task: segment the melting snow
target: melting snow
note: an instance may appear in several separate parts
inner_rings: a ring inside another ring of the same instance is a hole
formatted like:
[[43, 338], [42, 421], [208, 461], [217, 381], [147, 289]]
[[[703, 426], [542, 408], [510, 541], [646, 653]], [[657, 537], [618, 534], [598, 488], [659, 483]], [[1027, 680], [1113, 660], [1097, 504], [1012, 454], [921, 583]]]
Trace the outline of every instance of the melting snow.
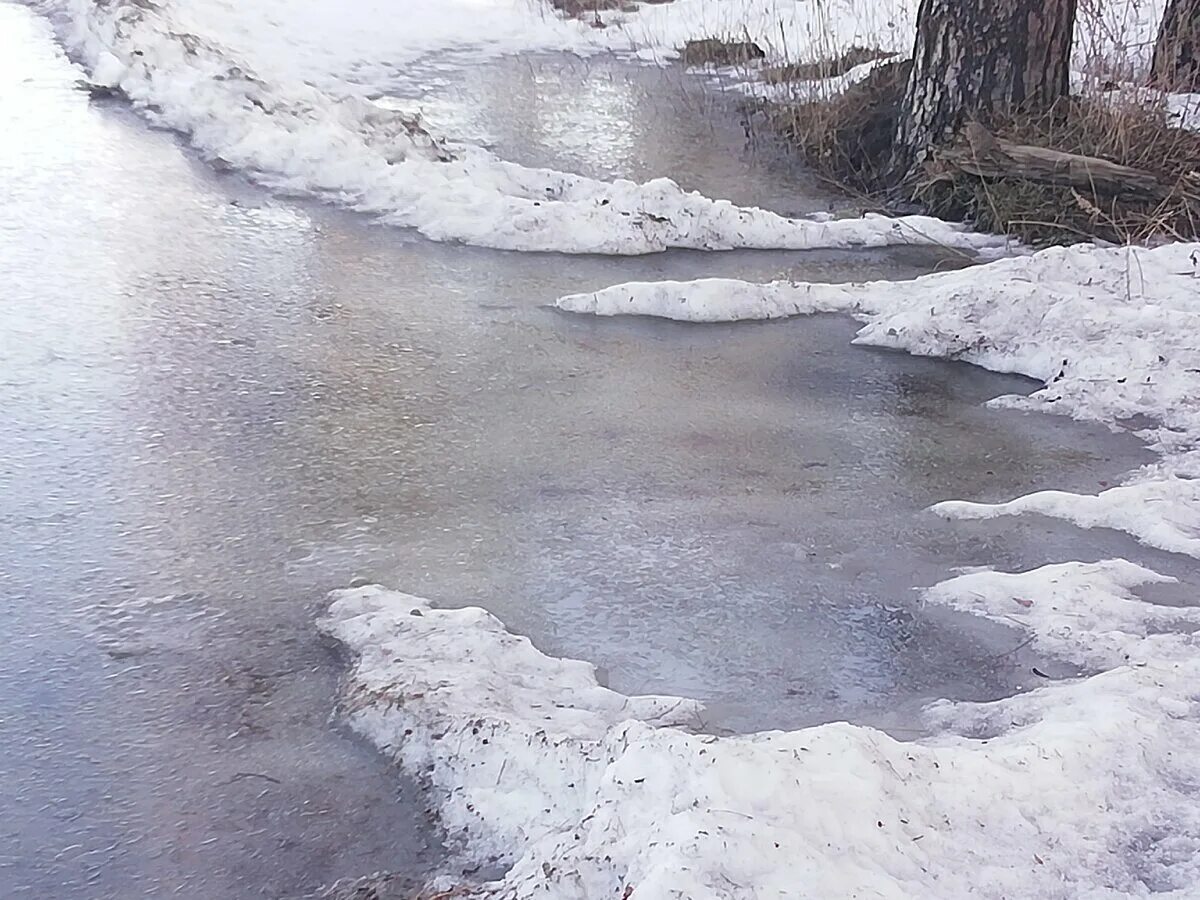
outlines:
[[867, 896], [885, 898], [1117, 898], [1171, 891], [1184, 898], [1200, 878], [1200, 733], [1194, 721], [1200, 696], [1200, 659], [1189, 635], [1146, 635], [1151, 622], [1200, 624], [1198, 610], [1153, 610], [1129, 591], [1160, 576], [1118, 559], [1094, 564], [1070, 563], [1015, 575], [983, 572], [960, 576], [929, 591], [926, 599], [1002, 619], [1018, 612], [1044, 645], [1082, 663], [1117, 665], [1109, 672], [991, 704], [944, 704], [934, 711], [947, 733], [934, 739], [905, 744], [872, 729], [841, 723], [795, 731], [720, 738], [693, 732], [702, 712], [692, 700], [622, 697], [597, 686], [591, 666], [544, 656], [481, 609], [440, 610], [407, 595], [370, 587], [336, 593], [321, 627], [356, 654], [347, 706], [351, 725], [412, 771], [427, 774], [449, 834], [469, 860], [512, 864], [503, 880], [482, 886], [482, 894], [496, 897], [807, 898]]
[[[998, 255], [1005, 242], [930, 218], [794, 219], [685, 191], [667, 177], [640, 184], [627, 181], [608, 182], [505, 162], [480, 147], [453, 144], [426, 133], [418, 119], [374, 103], [342, 83], [344, 91], [299, 80], [279, 60], [278, 42], [252, 64], [232, 54], [221, 40], [242, 34], [230, 26], [212, 33], [198, 29], [219, 10], [241, 22], [230, 7], [115, 0], [111, 5], [69, 0], [69, 42], [99, 83], [118, 88], [157, 121], [186, 134], [201, 152], [247, 172], [268, 186], [322, 197], [418, 230], [429, 238], [501, 249], [614, 254], [645, 254], [676, 247], [707, 250], [845, 248], [935, 244]], [[577, 27], [554, 19], [555, 28]]]
[[692, 282], [630, 283], [557, 300], [559, 309], [598, 315], [648, 315], [695, 322], [735, 321], [837, 311], [853, 313], [866, 323], [855, 342], [906, 350], [916, 354], [961, 359], [996, 371], [1026, 375], [1046, 382], [1033, 396], [998, 398], [993, 404], [1066, 414], [1113, 425], [1140, 418], [1155, 422], [1139, 432], [1163, 458], [1132, 476], [1130, 483], [1089, 497], [1050, 490], [996, 505], [946, 501], [934, 510], [949, 517], [981, 518], [1032, 512], [1064, 518], [1082, 526], [1120, 528], [1152, 546], [1200, 557], [1200, 328], [1200, 244], [1175, 243], [1154, 249], [1077, 247], [1055, 249], [954, 272], [932, 274], [912, 281], [835, 285], [784, 281], [762, 285], [719, 279]]

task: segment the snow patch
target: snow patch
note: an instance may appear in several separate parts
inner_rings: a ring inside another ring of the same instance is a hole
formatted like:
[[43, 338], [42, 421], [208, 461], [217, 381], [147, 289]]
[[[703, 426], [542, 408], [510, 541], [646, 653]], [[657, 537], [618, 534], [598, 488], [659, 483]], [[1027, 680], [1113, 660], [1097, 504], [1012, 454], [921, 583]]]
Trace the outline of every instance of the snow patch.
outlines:
[[1200, 558], [1200, 481], [1166, 477], [1111, 488], [1096, 495], [1084, 495], [1061, 491], [1041, 491], [1003, 503], [990, 504], [961, 501], [946, 501], [931, 507], [932, 511], [947, 518], [960, 519], [989, 519], [1031, 512], [1064, 519], [1084, 528], [1105, 527], [1125, 531], [1147, 545]]
[[1165, 98], [1168, 116], [1181, 128], [1194, 131], [1200, 131], [1200, 93], [1192, 93], [1188, 94], [1168, 94]]
[[450, 835], [469, 841], [476, 858], [509, 857], [515, 848], [571, 827], [582, 817], [596, 748], [615, 725], [629, 721], [699, 727], [703, 706], [696, 701], [667, 697], [628, 697], [599, 686], [592, 664], [544, 656], [526, 639], [508, 633], [499, 621], [482, 609], [437, 610], [418, 597], [373, 587], [337, 592], [320, 628], [350, 649], [357, 658], [348, 705], [351, 724], [413, 773], [427, 773], [437, 792], [447, 798], [441, 822]]
[[1161, 577], [1124, 561], [1054, 566], [1016, 575], [976, 571], [929, 590], [925, 599], [1008, 621], [1015, 611], [1044, 644], [1083, 664], [1114, 664], [1119, 667], [1092, 678], [1060, 683], [992, 704], [940, 704], [932, 714], [949, 732], [936, 738], [905, 744], [872, 729], [840, 723], [800, 730], [718, 738], [668, 724], [700, 713], [689, 700], [621, 697], [597, 686], [591, 666], [544, 656], [480, 609], [437, 610], [411, 596], [372, 587], [335, 593], [322, 627], [355, 655], [347, 704], [351, 725], [412, 771], [427, 774], [444, 822], [468, 861], [496, 859], [512, 867], [502, 880], [481, 886], [481, 895], [510, 898], [882, 897], [1119, 898], [1163, 892], [1184, 898], [1200, 877], [1200, 730], [1196, 726], [1200, 667], [1191, 636], [1150, 634], [1165, 622], [1196, 621], [1196, 611], [1159, 611], [1135, 599], [1128, 589]]
[[815, 313], [844, 311], [855, 304], [853, 289], [838, 285], [784, 283], [754, 284], [729, 278], [713, 278], [692, 281], [630, 282], [590, 293], [565, 296], [556, 301], [556, 307], [566, 311], [604, 316], [631, 315], [651, 316], [690, 322], [724, 322], [757, 319], [768, 319]]
[[1200, 608], [1156, 607], [1136, 597], [1131, 589], [1147, 584], [1171, 583], [1176, 580], [1119, 558], [1091, 564], [1077, 562], [1046, 566], [1027, 573], [982, 571], [959, 575], [926, 591], [925, 600], [997, 620], [1018, 624], [1030, 631], [1038, 648], [1093, 669], [1110, 669], [1129, 664], [1147, 664], [1167, 655], [1174, 655], [1191, 642], [1190, 632], [1200, 627]]

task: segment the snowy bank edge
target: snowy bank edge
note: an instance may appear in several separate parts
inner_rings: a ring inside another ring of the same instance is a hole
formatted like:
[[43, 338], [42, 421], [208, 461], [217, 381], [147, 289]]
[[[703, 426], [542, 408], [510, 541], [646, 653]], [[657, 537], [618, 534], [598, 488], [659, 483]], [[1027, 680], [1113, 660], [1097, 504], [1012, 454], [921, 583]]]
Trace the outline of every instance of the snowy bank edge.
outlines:
[[393, 225], [414, 228], [429, 239], [505, 250], [638, 255], [678, 248], [710, 250], [765, 249], [871, 248], [904, 245], [936, 245], [995, 257], [1010, 250], [1005, 238], [975, 233], [962, 226], [923, 216], [791, 219], [763, 209], [744, 207], [685, 191], [667, 177], [640, 184], [623, 180], [610, 182], [507, 162], [480, 147], [452, 144], [428, 134], [411, 119], [346, 90], [346, 96], [334, 96], [313, 85], [294, 81], [265, 62], [259, 67], [239, 59], [189, 17], [187, 7], [165, 0], [154, 5], [126, 0], [101, 5], [85, 0], [38, 0], [37, 9], [66, 16], [70, 26], [64, 40], [98, 85], [118, 89], [146, 116], [185, 135], [200, 153], [236, 168], [270, 188], [315, 197], [376, 216]]
[[1003, 620], [1015, 614], [1045, 648], [1111, 670], [990, 704], [939, 704], [933, 715], [947, 733], [925, 741], [904, 744], [872, 729], [839, 723], [796, 731], [718, 738], [669, 723], [693, 724], [700, 708], [681, 698], [626, 698], [598, 686], [588, 664], [545, 656], [480, 609], [439, 610], [410, 595], [369, 587], [335, 593], [321, 627], [355, 656], [345, 708], [351, 725], [406, 769], [428, 778], [450, 840], [466, 860], [512, 865], [504, 879], [481, 887], [483, 896], [578, 898], [625, 895], [632, 886], [641, 897], [821, 897], [866, 894], [883, 897], [1057, 897], [1066, 883], [1087, 897], [1135, 896], [1144, 880], [1182, 890], [1200, 874], [1196, 854], [1161, 854], [1148, 863], [1130, 848], [1165, 823], [1200, 848], [1200, 809], [1185, 786], [1200, 776], [1200, 730], [1196, 726], [1200, 666], [1191, 637], [1156, 632], [1164, 624], [1200, 626], [1200, 610], [1149, 609], [1131, 590], [1164, 578], [1123, 560], [1050, 566], [1024, 573], [974, 572], [931, 588], [926, 600]]

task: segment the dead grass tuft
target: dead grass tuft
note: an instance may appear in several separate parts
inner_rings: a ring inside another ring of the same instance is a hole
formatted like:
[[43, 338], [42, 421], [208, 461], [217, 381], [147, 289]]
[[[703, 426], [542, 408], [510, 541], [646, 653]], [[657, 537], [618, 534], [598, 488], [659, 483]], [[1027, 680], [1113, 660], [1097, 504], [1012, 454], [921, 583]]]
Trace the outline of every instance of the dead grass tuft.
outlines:
[[681, 61], [686, 65], [694, 65], [737, 66], [763, 59], [766, 54], [759, 45], [748, 39], [724, 38], [711, 37], [703, 39], [687, 41], [680, 51]]
[[888, 170], [897, 118], [911, 66], [911, 60], [881, 64], [864, 79], [832, 97], [787, 101], [770, 101], [762, 104], [762, 111], [771, 125], [802, 153], [807, 163], [825, 178], [865, 195], [880, 197], [888, 192]]
[[1014, 117], [994, 125], [995, 134], [1012, 143], [1041, 147], [1104, 160], [1137, 169], [1153, 177], [1153, 187], [1116, 189], [1105, 183], [1072, 186], [1041, 183], [1021, 177], [978, 178], [956, 170], [940, 170], [938, 158], [929, 163], [929, 177], [916, 188], [916, 197], [936, 215], [972, 218], [983, 229], [1012, 234], [1033, 245], [1071, 243], [1090, 237], [1123, 244], [1161, 239], [1190, 240], [1200, 235], [1200, 134], [1172, 126], [1160, 105], [1102, 96], [1073, 99], [1051, 113], [1035, 117]]
[[[834, 97], [763, 102], [761, 109], [772, 128], [780, 132], [820, 175], [879, 204], [909, 208], [913, 202], [933, 214], [952, 219], [969, 219], [982, 229], [1011, 234], [1033, 245], [1068, 243], [1094, 238], [1120, 243], [1167, 239], [1190, 240], [1200, 235], [1200, 134], [1173, 126], [1160, 95], [1146, 90], [1104, 93], [1071, 100], [1047, 115], [1018, 117], [990, 123], [993, 134], [1004, 141], [1104, 160], [1145, 172], [1151, 188], [1113, 190], [1112, 184], [1054, 185], [1014, 172], [1012, 177], [980, 177], [948, 164], [951, 153], [933, 159], [918, 182], [898, 186], [890, 173], [892, 142], [911, 63], [895, 62], [879, 65], [867, 78]], [[831, 60], [826, 71], [835, 71], [840, 64]]]
[[769, 84], [780, 84], [799, 81], [816, 81], [843, 75], [856, 67], [867, 63], [890, 58], [896, 55], [873, 47], [852, 46], [836, 56], [823, 58], [809, 62], [790, 63], [763, 68], [761, 75], [762, 80]]

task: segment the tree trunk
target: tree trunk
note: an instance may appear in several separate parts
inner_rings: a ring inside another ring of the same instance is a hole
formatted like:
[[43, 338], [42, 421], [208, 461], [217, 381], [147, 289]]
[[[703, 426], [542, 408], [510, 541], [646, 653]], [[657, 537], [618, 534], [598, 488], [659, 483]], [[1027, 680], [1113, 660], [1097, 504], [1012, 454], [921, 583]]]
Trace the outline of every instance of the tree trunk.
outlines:
[[968, 120], [978, 120], [988, 125], [995, 114], [1016, 110], [1043, 111], [1068, 94], [1070, 54], [1077, 0], [921, 0], [912, 69], [899, 119], [892, 168], [901, 177], [911, 173], [936, 146], [950, 140]]
[[1155, 47], [1153, 61], [1153, 71], [1157, 82], [1165, 88], [1188, 92], [1200, 92], [1200, 0], [1169, 0], [1160, 28]]

